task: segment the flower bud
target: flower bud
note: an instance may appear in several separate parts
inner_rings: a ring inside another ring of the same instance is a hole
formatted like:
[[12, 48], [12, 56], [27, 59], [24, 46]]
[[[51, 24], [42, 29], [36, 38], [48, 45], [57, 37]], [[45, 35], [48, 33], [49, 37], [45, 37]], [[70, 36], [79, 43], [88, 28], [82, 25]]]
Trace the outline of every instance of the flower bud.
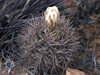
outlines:
[[45, 16], [45, 21], [47, 26], [51, 28], [54, 28], [58, 23], [60, 19], [60, 14], [58, 8], [55, 6], [51, 7], [48, 7], [45, 12], [44, 14]]

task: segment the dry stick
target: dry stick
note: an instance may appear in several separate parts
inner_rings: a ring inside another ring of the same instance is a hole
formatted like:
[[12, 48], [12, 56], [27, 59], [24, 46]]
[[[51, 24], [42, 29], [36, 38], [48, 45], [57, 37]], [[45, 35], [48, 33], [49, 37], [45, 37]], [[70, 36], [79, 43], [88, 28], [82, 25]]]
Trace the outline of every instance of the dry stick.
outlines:
[[91, 67], [94, 62], [94, 66], [95, 68], [94, 73], [97, 73], [98, 75], [98, 71], [96, 65], [96, 57], [95, 53], [96, 49], [96, 40], [97, 36], [96, 29], [96, 24], [95, 27], [95, 41], [93, 53], [92, 58], [92, 62]]
[[25, 68], [23, 69], [26, 70], [29, 74], [34, 75], [32, 72]]
[[[90, 55], [87, 53], [86, 52], [84, 49], [85, 53], [84, 57], [83, 60], [84, 58], [83, 65], [85, 64], [86, 54]], [[88, 38], [87, 45], [86, 49], [88, 49], [89, 43], [89, 36]]]
[[2, 58], [0, 58], [0, 70], [1, 72], [1, 67], [2, 63], [1, 65], [2, 61]]
[[90, 24], [95, 22], [100, 16], [100, 12], [99, 14], [96, 18], [96, 19], [91, 22], [89, 22]]

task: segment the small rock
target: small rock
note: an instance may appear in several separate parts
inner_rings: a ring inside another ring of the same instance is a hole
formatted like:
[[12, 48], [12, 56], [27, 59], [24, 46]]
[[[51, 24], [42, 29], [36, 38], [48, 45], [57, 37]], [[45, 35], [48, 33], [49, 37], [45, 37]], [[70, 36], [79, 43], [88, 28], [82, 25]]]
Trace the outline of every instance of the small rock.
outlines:
[[100, 58], [99, 56], [96, 60], [98, 65], [100, 65]]
[[100, 35], [98, 35], [97, 38], [100, 39]]
[[100, 69], [98, 69], [98, 75], [100, 75]]
[[11, 72], [11, 74], [15, 74], [15, 70], [11, 70], [10, 74]]
[[69, 8], [70, 6], [70, 8], [75, 6], [75, 1], [73, 0], [63, 0], [64, 5], [67, 5]]
[[[100, 51], [96, 51], [96, 57], [99, 58], [100, 58]], [[98, 47], [98, 49], [99, 49], [99, 48]]]
[[92, 28], [91, 26], [90, 30], [92, 34], [95, 34], [95, 28]]
[[66, 75], [85, 75], [85, 73], [76, 69], [67, 68], [66, 73]]
[[96, 41], [96, 45], [97, 44], [100, 44], [100, 39], [96, 39], [96, 40], [94, 38], [94, 40], [90, 42], [89, 47], [94, 47]]
[[96, 43], [100, 44], [100, 39], [96, 39]]
[[88, 29], [84, 29], [83, 32], [84, 35], [86, 39], [93, 37], [92, 36], [92, 34], [90, 30]]

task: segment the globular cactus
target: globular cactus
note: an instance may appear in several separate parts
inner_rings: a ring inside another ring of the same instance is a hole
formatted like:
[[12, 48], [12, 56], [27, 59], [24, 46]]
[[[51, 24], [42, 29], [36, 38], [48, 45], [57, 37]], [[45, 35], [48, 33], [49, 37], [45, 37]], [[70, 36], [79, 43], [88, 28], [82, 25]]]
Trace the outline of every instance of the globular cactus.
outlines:
[[[46, 32], [45, 33], [46, 26], [44, 16], [41, 16], [43, 17], [32, 19], [34, 20], [28, 21], [26, 22], [26, 26], [22, 28], [22, 30], [19, 35], [20, 49], [22, 49], [24, 51], [25, 57], [25, 61], [29, 62], [28, 63], [28, 66], [31, 65], [30, 67], [34, 67], [34, 71], [35, 75], [37, 73], [42, 74], [39, 72], [48, 72], [52, 73], [57, 71], [58, 73], [61, 72], [62, 72], [62, 70], [66, 69], [66, 67], [75, 59], [77, 55], [77, 51], [79, 47], [79, 43], [78, 40], [79, 38], [75, 31], [75, 28], [72, 28], [72, 26], [70, 26], [68, 21], [65, 21], [65, 18], [61, 18], [57, 26], [50, 31]], [[25, 65], [26, 67], [26, 64]]]
[[[59, 7], [60, 11], [62, 11], [62, 15], [65, 11], [62, 10], [66, 9], [62, 7], [64, 7], [62, 0], [30, 0], [0, 0], [0, 40], [1, 38], [0, 45], [0, 57], [2, 57], [5, 61], [4, 55], [7, 58], [11, 58], [13, 62], [19, 61], [20, 64], [20, 59], [25, 56], [22, 54], [29, 55], [29, 65], [31, 60], [34, 65], [36, 65], [35, 69], [36, 69], [37, 72], [39, 69], [39, 63], [37, 63], [35, 62], [38, 62], [38, 55], [41, 55], [41, 50], [39, 53], [39, 49], [46, 48], [46, 50], [44, 49], [46, 52], [51, 52], [49, 51], [48, 50], [49, 46], [47, 42], [49, 41], [52, 45], [52, 40], [51, 38], [48, 38], [49, 36], [50, 35], [50, 37], [54, 37], [52, 35], [55, 35], [52, 32], [55, 32], [57, 30], [59, 33], [56, 35], [54, 36], [58, 36], [60, 38], [61, 33], [59, 31], [58, 29], [52, 31], [52, 30], [48, 32], [45, 32], [46, 24], [44, 22], [44, 17], [41, 17], [41, 19], [34, 19], [33, 21], [29, 21], [27, 20], [33, 15], [37, 16], [41, 14], [48, 6], [52, 6], [57, 5], [55, 6]], [[52, 57], [46, 56], [48, 57], [50, 62], [47, 62], [47, 65], [43, 65], [41, 61], [40, 65], [41, 63], [40, 67], [41, 66], [46, 67], [47, 70], [50, 70], [48, 67], [49, 66], [50, 68], [50, 66], [52, 62]], [[28, 23], [30, 24], [22, 28], [22, 26], [26, 25], [24, 23], [22, 23], [26, 21], [28, 21]], [[22, 29], [21, 33], [19, 34], [20, 29]], [[37, 57], [35, 58], [34, 56], [35, 54], [39, 54], [35, 56]], [[42, 57], [44, 62], [44, 59], [46, 57]], [[60, 47], [57, 47], [57, 49], [60, 49]], [[34, 58], [30, 60], [30, 59], [31, 57]], [[51, 65], [51, 70], [52, 70], [53, 69]], [[56, 50], [56, 46], [52, 48], [55, 48]], [[42, 69], [39, 70], [44, 70], [43, 69], [42, 67], [41, 67]], [[53, 54], [48, 53], [51, 55]], [[60, 41], [57, 39], [56, 39], [56, 40]], [[59, 62], [58, 64], [60, 65]], [[51, 43], [50, 41], [51, 39]], [[43, 55], [45, 55], [44, 53]], [[25, 63], [24, 65], [26, 65]], [[54, 69], [56, 69], [55, 67]], [[46, 38], [47, 36], [47, 39]], [[18, 49], [19, 48], [21, 49]], [[52, 49], [51, 50], [52, 52]]]

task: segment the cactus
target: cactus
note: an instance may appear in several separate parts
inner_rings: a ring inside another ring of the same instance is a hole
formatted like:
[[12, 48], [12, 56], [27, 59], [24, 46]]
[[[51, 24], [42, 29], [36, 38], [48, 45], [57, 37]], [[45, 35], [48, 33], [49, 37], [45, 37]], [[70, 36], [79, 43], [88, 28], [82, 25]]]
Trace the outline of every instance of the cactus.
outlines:
[[[74, 59], [75, 58], [77, 57], [77, 51], [79, 47], [79, 43], [78, 40], [79, 38], [75, 31], [75, 28], [72, 28], [72, 26], [70, 26], [69, 21], [65, 21], [65, 18], [60, 18], [60, 20], [57, 26], [52, 29], [53, 30], [47, 31], [45, 30], [47, 26], [46, 27], [44, 16], [40, 16], [42, 17], [31, 19], [33, 20], [27, 21], [25, 24], [27, 25], [24, 27], [22, 27], [22, 29], [19, 35], [20, 49], [24, 51], [25, 61], [24, 63], [27, 62], [27, 65], [33, 67], [34, 67], [34, 74], [41, 74], [41, 72], [48, 73], [61, 72], [65, 70], [68, 65], [71, 64], [71, 63]], [[26, 64], [25, 65], [26, 67]]]

